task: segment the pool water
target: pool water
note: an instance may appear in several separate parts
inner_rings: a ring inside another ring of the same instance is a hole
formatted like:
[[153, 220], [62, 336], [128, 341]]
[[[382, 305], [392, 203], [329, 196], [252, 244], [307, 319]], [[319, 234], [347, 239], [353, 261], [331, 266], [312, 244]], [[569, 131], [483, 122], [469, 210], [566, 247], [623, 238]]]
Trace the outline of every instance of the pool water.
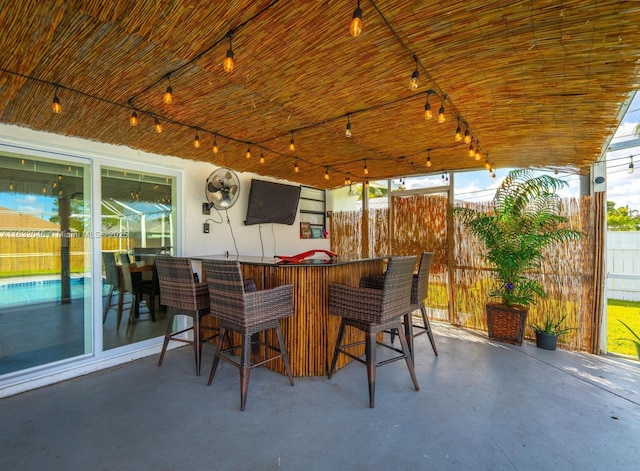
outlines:
[[[22, 305], [59, 301], [60, 295], [61, 283], [59, 279], [53, 279], [49, 280], [32, 280], [7, 284], [0, 284], [0, 309], [15, 306], [24, 306]], [[84, 278], [73, 278], [70, 280], [71, 288], [71, 299], [82, 299], [84, 296]]]

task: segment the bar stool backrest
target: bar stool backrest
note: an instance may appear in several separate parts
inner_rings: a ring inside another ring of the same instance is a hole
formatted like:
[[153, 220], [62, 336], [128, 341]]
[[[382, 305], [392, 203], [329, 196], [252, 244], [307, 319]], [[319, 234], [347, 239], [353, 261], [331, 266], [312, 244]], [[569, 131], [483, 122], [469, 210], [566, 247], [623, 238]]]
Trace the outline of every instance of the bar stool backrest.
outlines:
[[421, 258], [418, 273], [414, 278], [414, 282], [412, 286], [411, 297], [411, 304], [415, 306], [416, 309], [423, 304], [426, 297], [427, 297], [429, 280], [430, 268], [433, 257], [433, 252], [424, 252]]
[[407, 257], [393, 257], [389, 260], [386, 273], [384, 279], [383, 296], [381, 308], [381, 322], [388, 320], [407, 314], [411, 311], [410, 300], [412, 285], [412, 274], [416, 264], [417, 256], [409, 256]]
[[203, 282], [196, 283], [194, 280], [193, 270], [191, 259], [184, 257], [157, 256], [155, 262], [158, 274], [158, 279], [160, 290], [160, 304], [177, 309], [192, 311], [198, 311], [209, 307], [209, 296], [207, 284]]

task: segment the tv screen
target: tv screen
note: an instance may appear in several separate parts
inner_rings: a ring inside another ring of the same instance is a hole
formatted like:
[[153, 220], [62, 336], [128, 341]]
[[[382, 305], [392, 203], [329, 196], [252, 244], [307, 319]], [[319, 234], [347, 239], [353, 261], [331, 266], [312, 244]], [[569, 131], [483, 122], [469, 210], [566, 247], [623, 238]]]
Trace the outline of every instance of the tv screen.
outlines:
[[296, 217], [299, 201], [301, 187], [297, 186], [278, 183], [260, 180], [252, 179], [251, 183], [245, 222], [245, 225], [251, 225], [267, 223], [274, 223], [292, 225]]

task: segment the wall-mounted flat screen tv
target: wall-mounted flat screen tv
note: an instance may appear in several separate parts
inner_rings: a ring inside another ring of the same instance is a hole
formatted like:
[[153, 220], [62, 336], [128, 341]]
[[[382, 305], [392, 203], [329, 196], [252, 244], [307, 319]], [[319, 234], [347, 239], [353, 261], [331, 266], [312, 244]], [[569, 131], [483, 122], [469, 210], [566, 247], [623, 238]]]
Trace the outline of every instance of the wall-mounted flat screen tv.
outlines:
[[251, 183], [245, 222], [245, 225], [251, 225], [267, 223], [274, 223], [291, 225], [294, 223], [297, 213], [301, 188], [300, 186], [289, 185], [261, 180], [252, 179]]

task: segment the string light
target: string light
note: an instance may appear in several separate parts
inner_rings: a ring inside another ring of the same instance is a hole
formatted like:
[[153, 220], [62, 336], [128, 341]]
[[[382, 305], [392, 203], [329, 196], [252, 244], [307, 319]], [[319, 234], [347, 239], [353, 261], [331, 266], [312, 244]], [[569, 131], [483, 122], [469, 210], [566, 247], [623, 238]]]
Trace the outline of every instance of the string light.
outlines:
[[249, 145], [248, 147], [245, 155], [247, 159], [251, 158], [251, 154], [250, 147]]
[[159, 121], [157, 117], [155, 119], [155, 123], [154, 125], [156, 134], [157, 133], [162, 133], [163, 129], [162, 126]]
[[199, 136], [196, 132], [196, 134], [194, 138], [194, 143], [193, 141], [194, 148], [199, 149], [201, 145]]
[[329, 180], [330, 178], [328, 171], [328, 167], [329, 166], [325, 167], [325, 173], [324, 178], [325, 180]]
[[363, 169], [363, 173], [364, 175], [368, 175], [369, 172], [367, 164], [367, 160], [365, 158]]
[[492, 169], [491, 172], [491, 178], [495, 180], [496, 176], [496, 172], [495, 169]]
[[479, 146], [479, 141], [480, 140], [476, 141], [476, 148], [474, 156], [474, 158], [477, 162], [478, 161], [482, 158], [481, 157]]
[[418, 59], [416, 55], [413, 56], [415, 63], [415, 69], [412, 74], [411, 76], [410, 85], [410, 89], [416, 91], [419, 85], [419, 76], [418, 63]]
[[261, 149], [259, 161], [260, 164], [264, 164], [265, 162], [265, 160], [263, 152], [263, 148], [261, 146]]
[[462, 139], [462, 133], [460, 125], [460, 119], [458, 116], [457, 120], [458, 124], [455, 132], [455, 136], [454, 137], [455, 141], [461, 141]]
[[432, 118], [433, 114], [432, 115], [431, 104], [429, 103], [429, 99], [431, 92], [432, 91], [428, 91], [425, 106], [425, 111], [424, 116], [425, 114], [425, 120], [428, 120]]
[[46, 185], [43, 185], [42, 192], [44, 194], [48, 193], [47, 192]]
[[214, 135], [214, 140], [212, 148], [212, 151], [214, 154], [218, 153], [219, 150], [217, 140], [217, 134]]
[[487, 155], [487, 158], [485, 158], [485, 164], [484, 164], [486, 169], [490, 171], [491, 170], [491, 166]]
[[59, 98], [57, 94], [58, 87], [57, 86], [54, 93], [54, 97], [52, 103], [52, 110], [57, 114], [61, 113], [62, 109], [61, 103]]
[[227, 51], [226, 56], [224, 60], [223, 65], [224, 70], [228, 73], [232, 72], [234, 68], [234, 54], [232, 48], [232, 41], [233, 33], [231, 30], [228, 34], [229, 40], [229, 48]]
[[131, 115], [129, 119], [130, 125], [133, 127], [137, 126], [138, 124], [139, 123], [137, 114], [135, 110], [131, 113]]
[[446, 119], [445, 115], [445, 111], [444, 102], [446, 98], [446, 94], [442, 99], [440, 109], [439, 107], [438, 119], [438, 123], [444, 123]]
[[295, 173], [299, 173], [298, 160], [296, 159], [294, 166], [294, 171]]
[[432, 165], [430, 154], [430, 150], [432, 149], [428, 149], [427, 153], [428, 153], [427, 157], [426, 164], [427, 167], [431, 167]]
[[358, 0], [356, 9], [354, 10], [351, 21], [349, 30], [352, 37], [358, 37], [362, 30], [362, 11], [360, 7], [360, 1]]
[[367, 178], [364, 183], [365, 187], [368, 188], [369, 186], [369, 179]]
[[464, 134], [464, 142], [465, 144], [469, 144], [470, 143], [472, 139], [468, 126], [467, 127]]
[[169, 83], [164, 94], [163, 95], [163, 100], [165, 104], [171, 104], [173, 100], [172, 92], [173, 93], [169, 75], [167, 75], [167, 79]]
[[14, 190], [14, 185], [12, 181], [11, 181], [9, 185], [9, 190], [12, 191]]
[[295, 146], [294, 142], [293, 131], [291, 133], [291, 139], [289, 145], [289, 150], [291, 151], [295, 151]]
[[630, 156], [630, 163], [628, 167], [628, 174], [633, 174], [634, 172], [634, 167], [633, 156]]
[[473, 147], [473, 141], [471, 141], [468, 150], [468, 156], [472, 158], [475, 156], [475, 151]]
[[346, 127], [345, 133], [345, 137], [349, 138], [352, 136], [351, 127], [350, 116], [348, 113], [347, 116], [348, 121]]

